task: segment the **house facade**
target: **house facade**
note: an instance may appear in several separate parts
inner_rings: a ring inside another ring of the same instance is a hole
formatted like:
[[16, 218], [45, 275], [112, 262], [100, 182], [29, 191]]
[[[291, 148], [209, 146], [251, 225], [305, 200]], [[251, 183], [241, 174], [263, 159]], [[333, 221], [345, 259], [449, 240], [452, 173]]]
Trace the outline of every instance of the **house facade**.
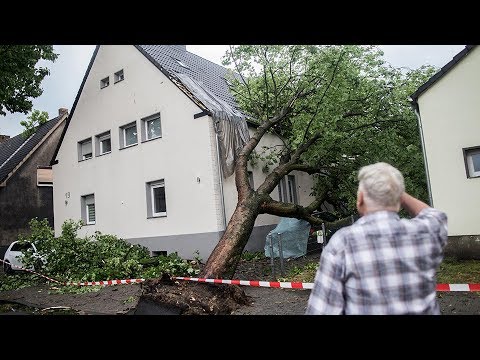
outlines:
[[68, 114], [67, 109], [60, 108], [58, 117], [52, 119], [40, 126], [32, 136], [26, 138], [21, 134], [11, 138], [2, 136], [0, 140], [0, 246], [4, 249], [17, 239], [19, 235], [28, 233], [30, 220], [35, 217], [42, 219], [46, 218], [52, 227], [54, 223], [53, 204], [53, 179], [50, 164], [51, 158], [57, 146], [61, 134], [65, 125]]
[[448, 224], [449, 242], [447, 250], [458, 255], [480, 257], [480, 219], [479, 210], [480, 188], [480, 50], [477, 46], [467, 46], [426, 83], [419, 88], [412, 96], [419, 120], [429, 187], [429, 192], [431, 205], [446, 212], [448, 216]]
[[[187, 85], [181, 81], [179, 74], [187, 76], [203, 86], [216, 101], [234, 105], [225, 80], [226, 69], [187, 51], [185, 46], [97, 46], [79, 91], [52, 162], [55, 179], [54, 196], [55, 232], [58, 237], [66, 219], [83, 220], [85, 224], [80, 231], [81, 236], [92, 234], [97, 231], [116, 235], [132, 243], [144, 245], [154, 253], [166, 253], [177, 252], [181, 257], [192, 258], [197, 250], [203, 259], [207, 258], [219, 240], [235, 208], [237, 195], [233, 176], [225, 178], [221, 174], [218, 138], [212, 114]], [[272, 197], [278, 200], [280, 196], [302, 204], [309, 203], [312, 180], [308, 175], [291, 173], [282, 184], [284, 188], [281, 195], [278, 189], [272, 191]], [[278, 216], [260, 215], [246, 249], [257, 250], [263, 248], [266, 234], [279, 222]], [[249, 170], [255, 187], [261, 184], [266, 175], [261, 164]], [[281, 139], [268, 134], [258, 146], [281, 144]]]

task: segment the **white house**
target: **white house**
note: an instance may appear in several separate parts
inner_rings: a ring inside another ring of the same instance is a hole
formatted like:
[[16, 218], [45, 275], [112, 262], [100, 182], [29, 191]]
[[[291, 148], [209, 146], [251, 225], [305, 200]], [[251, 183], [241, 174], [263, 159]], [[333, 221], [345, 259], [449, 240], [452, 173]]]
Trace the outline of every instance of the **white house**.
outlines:
[[[55, 232], [58, 237], [64, 221], [68, 219], [83, 219], [85, 224], [79, 235], [92, 234], [97, 231], [116, 235], [130, 242], [145, 245], [154, 253], [177, 252], [181, 257], [192, 258], [197, 249], [203, 259], [207, 258], [220, 238], [236, 205], [237, 193], [233, 176], [225, 178], [221, 175], [219, 144], [214, 122], [212, 103], [235, 109], [235, 101], [229, 91], [225, 78], [227, 69], [186, 51], [186, 46], [149, 45], [145, 46], [102, 45], [96, 48], [76, 98], [52, 161], [55, 179], [54, 198]], [[306, 205], [313, 200], [309, 195], [313, 181], [308, 174], [293, 172], [284, 179], [281, 194], [277, 188], [271, 197]], [[257, 250], [263, 248], [266, 234], [279, 222], [278, 216], [260, 215], [246, 249]], [[265, 179], [261, 164], [252, 169], [251, 178], [255, 187]], [[282, 144], [281, 139], [267, 134], [258, 146]], [[249, 123], [250, 134], [253, 129]]]
[[448, 216], [449, 248], [458, 247], [455, 252], [468, 252], [480, 257], [480, 215], [479, 211], [480, 195], [480, 48], [469, 45], [456, 56], [412, 95], [413, 103], [416, 109], [421, 132], [431, 205], [446, 212]]

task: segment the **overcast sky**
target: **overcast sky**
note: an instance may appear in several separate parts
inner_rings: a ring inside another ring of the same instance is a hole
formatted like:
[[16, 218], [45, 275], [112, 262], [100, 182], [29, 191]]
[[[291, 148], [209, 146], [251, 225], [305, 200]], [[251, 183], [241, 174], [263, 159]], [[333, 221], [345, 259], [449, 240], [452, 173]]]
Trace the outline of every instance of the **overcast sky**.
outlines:
[[[46, 77], [42, 83], [43, 95], [33, 100], [33, 108], [48, 112], [51, 118], [58, 116], [58, 108], [65, 107], [70, 111], [95, 47], [94, 45], [55, 45], [53, 50], [60, 55], [54, 63], [46, 63], [50, 70], [50, 75]], [[424, 64], [430, 64], [439, 67], [443, 66], [465, 47], [465, 45], [380, 45], [385, 55], [385, 59], [395, 67], [402, 67], [417, 68]], [[187, 45], [187, 50], [221, 65], [221, 59], [228, 47], [227, 45]], [[0, 134], [14, 136], [22, 132], [22, 127], [18, 124], [29, 115], [15, 113], [0, 117]]]

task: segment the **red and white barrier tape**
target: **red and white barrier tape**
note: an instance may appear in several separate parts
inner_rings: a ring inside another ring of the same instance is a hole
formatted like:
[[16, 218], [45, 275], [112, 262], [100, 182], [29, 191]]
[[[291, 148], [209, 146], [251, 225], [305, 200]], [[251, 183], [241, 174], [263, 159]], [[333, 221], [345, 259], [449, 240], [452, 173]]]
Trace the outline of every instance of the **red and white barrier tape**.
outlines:
[[173, 279], [191, 281], [208, 283], [221, 284], [227, 284], [248, 286], [259, 287], [283, 288], [298, 289], [313, 289], [313, 283], [291, 282], [274, 282], [264, 281], [242, 280], [237, 280], [215, 279], [198, 278], [184, 277], [173, 277]]
[[139, 279], [134, 279], [112, 280], [101, 281], [83, 282], [68, 282], [64, 283], [64, 285], [69, 286], [93, 286], [100, 285], [105, 286], [121, 284], [129, 284], [140, 283], [145, 281], [146, 280], [141, 278]]
[[17, 266], [4, 261], [5, 260], [0, 259], [1, 262], [9, 265], [10, 267], [25, 271], [32, 273], [41, 277], [46, 278], [46, 279], [59, 284], [64, 285], [65, 283], [48, 277], [44, 275], [29, 269], [24, 268], [20, 267]]
[[480, 284], [437, 284], [436, 292], [437, 291], [448, 291], [452, 292], [457, 291], [469, 291], [471, 292], [476, 291], [480, 291]]
[[[67, 282], [59, 281], [44, 275], [32, 270], [24, 268], [8, 263], [8, 265], [14, 268], [32, 273], [55, 283], [66, 286], [93, 286], [100, 285], [104, 286], [122, 284], [127, 284], [140, 283], [145, 281], [145, 279], [134, 279], [112, 280], [101, 281], [81, 282]], [[1, 263], [6, 263], [4, 260], [0, 259]]]
[[[312, 289], [314, 284], [315, 283], [297, 282], [277, 282], [259, 281], [237, 280], [211, 279], [202, 278], [180, 277], [173, 277], [173, 279], [190, 281], [207, 283], [222, 284], [231, 284], [258, 287], [284, 288], [295, 289]], [[480, 291], [480, 284], [437, 284], [436, 291], [451, 291], [449, 292], [462, 291], [471, 292], [476, 291]]]
[[[315, 283], [299, 282], [287, 282], [265, 281], [243, 280], [213, 279], [185, 277], [172, 277], [172, 279], [190, 281], [203, 283], [222, 284], [240, 285], [244, 286], [278, 288], [299, 289], [312, 289], [314, 284]], [[138, 279], [107, 280], [103, 281], [79, 282], [64, 282], [56, 280], [34, 271], [9, 264], [11, 267], [29, 272], [61, 285], [70, 286], [105, 286], [121, 284], [129, 284], [140, 283], [146, 280], [142, 278]], [[437, 284], [436, 291], [447, 292], [451, 292], [462, 291], [467, 292], [480, 291], [480, 284]], [[0, 258], [0, 262], [4, 263], [6, 262]]]

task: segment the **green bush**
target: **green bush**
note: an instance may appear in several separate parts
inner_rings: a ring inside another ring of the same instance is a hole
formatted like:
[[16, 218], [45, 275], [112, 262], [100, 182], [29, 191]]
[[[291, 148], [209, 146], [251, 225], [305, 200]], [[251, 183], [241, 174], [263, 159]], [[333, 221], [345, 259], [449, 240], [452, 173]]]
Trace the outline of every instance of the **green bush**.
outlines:
[[[59, 238], [55, 236], [46, 219], [42, 220], [32, 219], [30, 223], [31, 233], [27, 236], [20, 236], [19, 241], [34, 243], [38, 253], [33, 254], [32, 250], [23, 251], [23, 261], [26, 266], [34, 265], [36, 270], [46, 275], [61, 281], [94, 281], [133, 278], [152, 278], [161, 277], [164, 273], [174, 276], [192, 276], [199, 273], [199, 261], [189, 261], [182, 259], [175, 253], [165, 256], [151, 257], [148, 249], [144, 246], [131, 244], [113, 235], [103, 234], [97, 231], [93, 236], [82, 238], [78, 237], [77, 232], [83, 226], [81, 221], [66, 220], [62, 226], [62, 232]], [[19, 286], [19, 279], [15, 278], [15, 285]], [[9, 285], [4, 285], [9, 289]]]
[[241, 259], [247, 261], [252, 261], [264, 259], [266, 258], [264, 252], [258, 251], [259, 252], [254, 252], [244, 251], [241, 256]]

